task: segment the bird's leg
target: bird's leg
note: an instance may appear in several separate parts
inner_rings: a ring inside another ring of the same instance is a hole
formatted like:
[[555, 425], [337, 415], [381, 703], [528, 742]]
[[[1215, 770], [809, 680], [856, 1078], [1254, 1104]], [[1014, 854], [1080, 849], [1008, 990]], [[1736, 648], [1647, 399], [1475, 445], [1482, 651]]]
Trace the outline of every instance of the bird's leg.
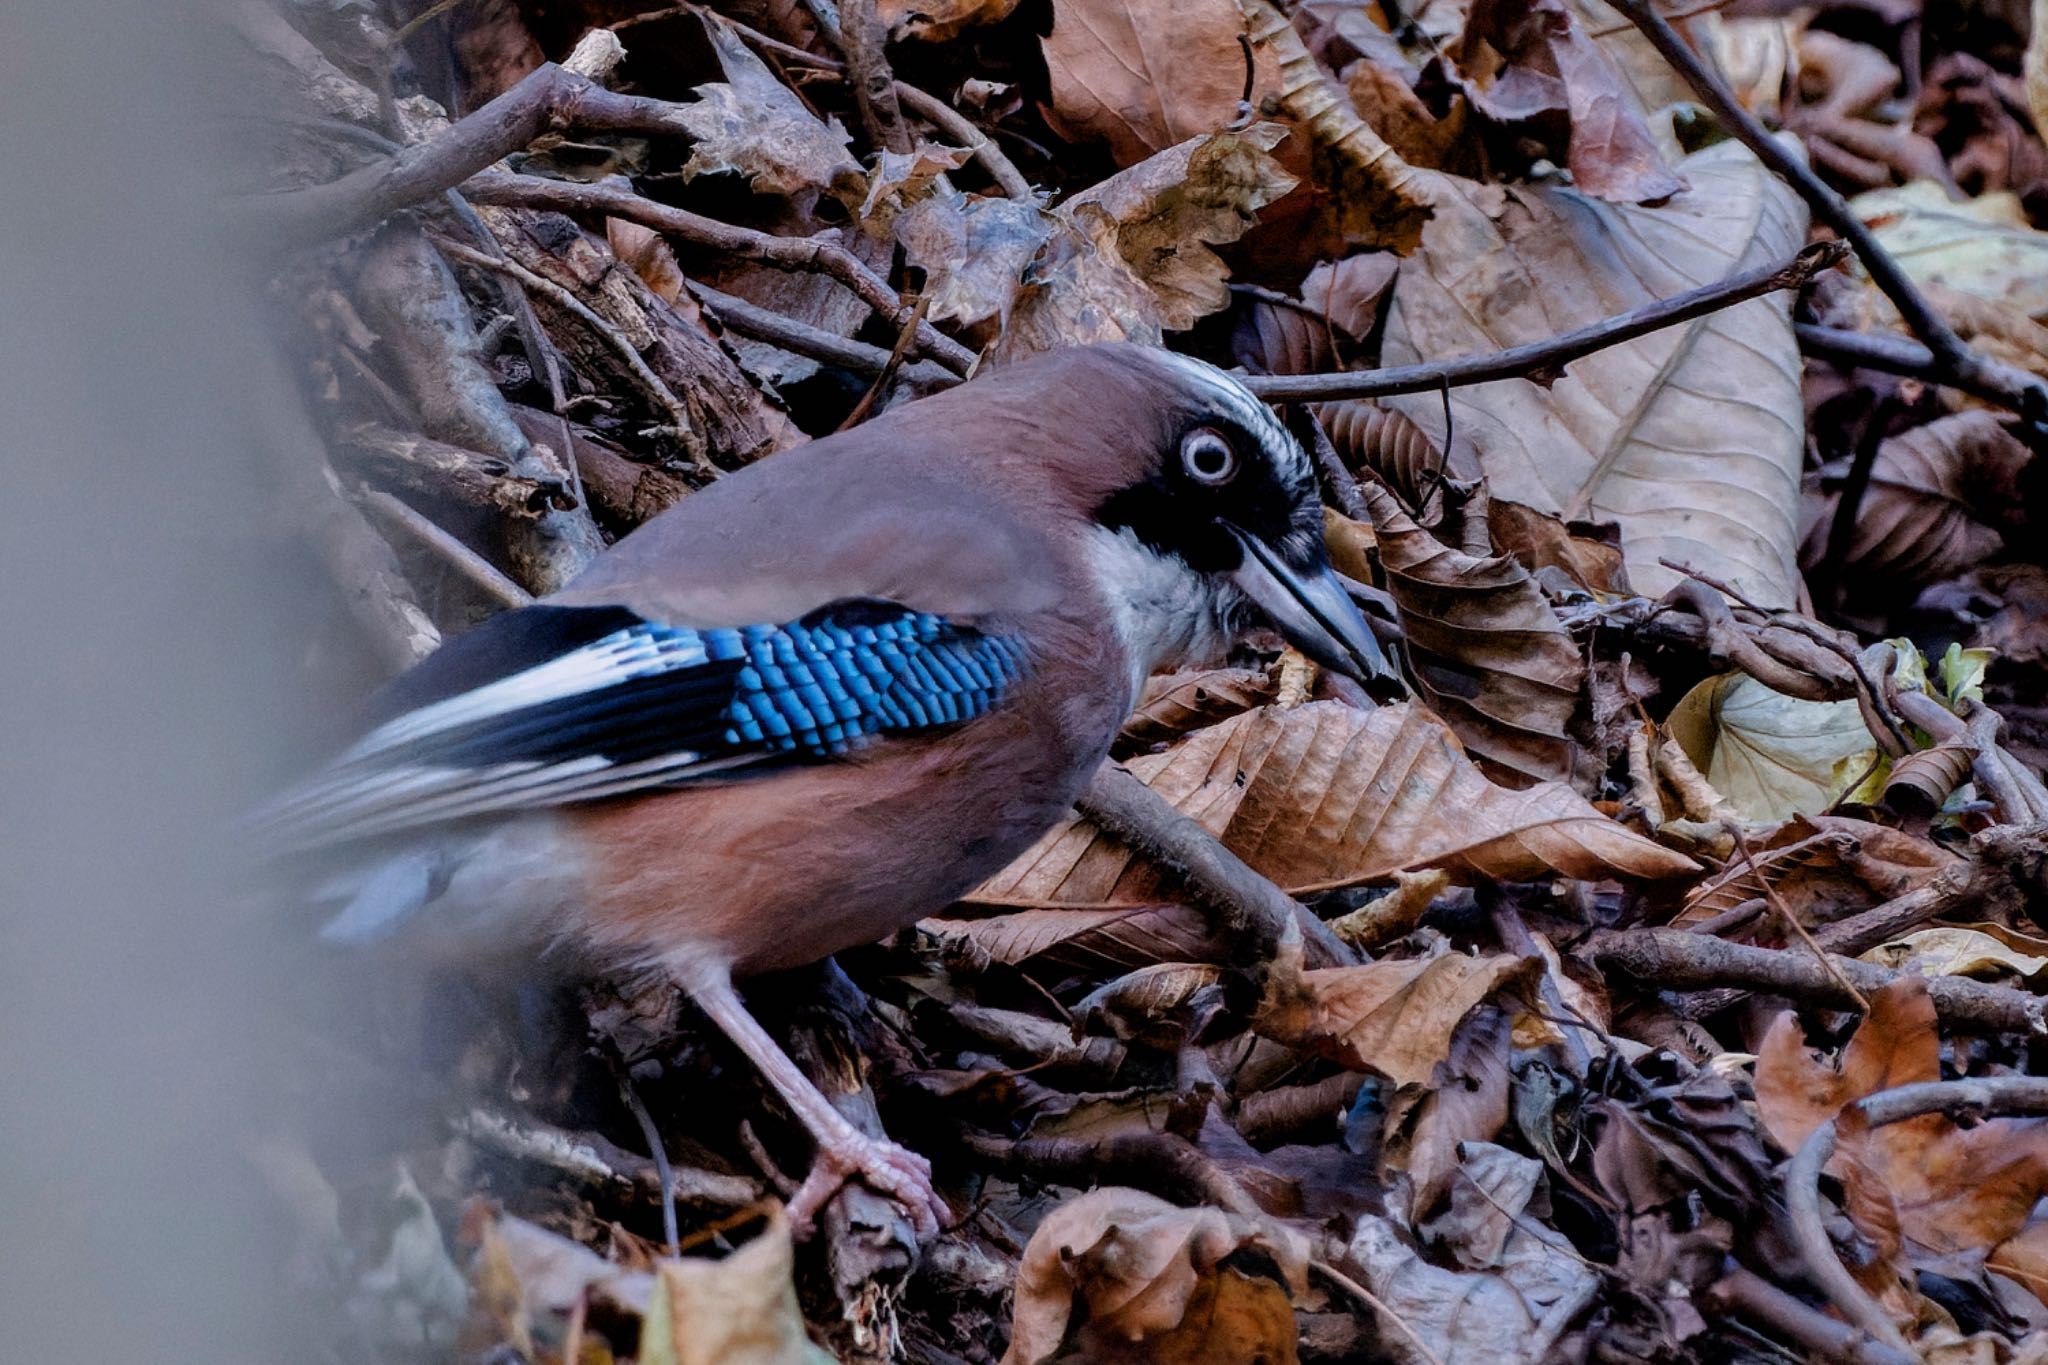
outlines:
[[815, 1215], [848, 1179], [857, 1179], [905, 1207], [921, 1241], [934, 1237], [950, 1213], [932, 1185], [930, 1165], [924, 1158], [895, 1143], [860, 1132], [840, 1114], [745, 1007], [728, 978], [721, 974], [710, 980], [698, 979], [689, 986], [692, 998], [751, 1061], [813, 1138], [816, 1148], [812, 1170], [788, 1206], [791, 1223], [801, 1233], [807, 1231]]

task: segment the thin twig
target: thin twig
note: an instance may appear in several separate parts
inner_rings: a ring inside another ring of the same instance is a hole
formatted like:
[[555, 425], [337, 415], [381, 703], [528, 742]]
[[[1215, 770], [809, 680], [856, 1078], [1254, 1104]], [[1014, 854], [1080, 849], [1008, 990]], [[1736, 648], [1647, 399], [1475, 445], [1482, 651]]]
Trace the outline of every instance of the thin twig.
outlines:
[[700, 472], [712, 478], [720, 472], [710, 458], [708, 447], [697, 421], [683, 401], [655, 374], [629, 339], [566, 288], [505, 256], [494, 256], [439, 236], [434, 238], [438, 250], [468, 264], [515, 279], [528, 290], [541, 295], [580, 320], [586, 328], [618, 354], [631, 375], [668, 418], [672, 430]]
[[1708, 1290], [1709, 1297], [1723, 1308], [1776, 1331], [1822, 1359], [1843, 1361], [1855, 1365], [1918, 1365], [1920, 1357], [1877, 1343], [1847, 1324], [1834, 1320], [1750, 1271], [1738, 1267], [1729, 1271]]
[[1252, 375], [1241, 378], [1245, 385], [1267, 402], [1374, 398], [1482, 383], [1554, 370], [1574, 360], [1660, 330], [1705, 316], [1753, 298], [1786, 289], [1799, 289], [1846, 257], [1846, 248], [1836, 243], [1813, 243], [1785, 260], [1660, 300], [1559, 336], [1493, 353], [1377, 370], [1303, 375]]
[[1311, 1260], [1310, 1269], [1372, 1311], [1377, 1317], [1393, 1325], [1428, 1365], [1444, 1365], [1441, 1360], [1421, 1337], [1396, 1311], [1367, 1288], [1326, 1261]]
[[[1785, 1195], [1794, 1239], [1807, 1270], [1845, 1317], [1877, 1340], [1912, 1357], [1911, 1349], [1884, 1308], [1866, 1293], [1837, 1257], [1822, 1221], [1818, 1179], [1836, 1144], [1837, 1121], [1832, 1119], [1816, 1127], [1787, 1166]], [[2009, 1076], [1902, 1085], [1861, 1099], [1855, 1105], [1871, 1129], [1927, 1114], [2048, 1113], [2048, 1078]]]
[[1834, 965], [1832, 960], [1785, 902], [1771, 879], [1759, 865], [1747, 840], [1739, 827], [1731, 824], [1726, 826], [1738, 852], [1757, 881], [1765, 898], [1791, 933], [1801, 941], [1814, 957], [1856, 1002], [1859, 1010], [1866, 1015], [1870, 1012], [1868, 1000]]
[[[1853, 247], [1872, 281], [1893, 303], [1907, 327], [1927, 347], [1944, 381], [1988, 382], [1989, 360], [1964, 343], [1840, 194], [1826, 184], [1809, 165], [1771, 135], [1647, 0], [1610, 0], [1616, 10], [1633, 23], [1714, 114], [1728, 132], [1748, 146], [1764, 164], [1794, 189], [1817, 217]], [[2015, 405], [2038, 437], [2048, 437], [2048, 385], [2030, 376]]]
[[931, 123], [949, 138], [970, 150], [999, 189], [1007, 196], [1027, 204], [1035, 202], [1036, 197], [1029, 182], [993, 140], [942, 100], [917, 87], [898, 81], [895, 88], [900, 103], [913, 114]]
[[[880, 347], [841, 336], [793, 319], [693, 280], [685, 280], [685, 287], [724, 330], [872, 378], [881, 374], [888, 367], [891, 352]], [[920, 391], [953, 384], [958, 377], [927, 362], [920, 362], [905, 369], [902, 376]]]
[[1223, 916], [1227, 930], [1270, 960], [1282, 943], [1297, 933], [1303, 938], [1311, 965], [1349, 964], [1358, 958], [1320, 919], [1261, 874], [1247, 865], [1198, 823], [1184, 815], [1134, 775], [1110, 762], [1099, 768], [1077, 805], [1084, 815], [1179, 877], [1195, 902]]
[[1945, 375], [1929, 348], [1909, 338], [1888, 333], [1870, 333], [1806, 323], [1795, 323], [1795, 335], [1805, 354], [1841, 365], [1866, 368], [1948, 386], [1975, 397], [2018, 411], [2033, 377], [2014, 366], [1988, 359], [1978, 372], [1970, 375]]
[[903, 328], [880, 373], [876, 376], [860, 400], [836, 429], [843, 432], [855, 426], [867, 417], [891, 383], [902, 364], [915, 338], [917, 327], [922, 323], [930, 303], [930, 295], [921, 295], [917, 300], [910, 323]]
[[[790, 271], [815, 271], [831, 276], [898, 328], [909, 322], [910, 310], [887, 281], [851, 252], [836, 243], [805, 237], [785, 237], [737, 226], [650, 200], [616, 185], [571, 183], [489, 170], [464, 182], [463, 191], [474, 202], [625, 218], [695, 245]], [[976, 355], [926, 322], [918, 328], [918, 351], [963, 377], [972, 371]]]
[[489, 600], [502, 607], [513, 608], [529, 605], [534, 599], [532, 595], [463, 542], [395, 496], [381, 490], [366, 490], [359, 496], [362, 504], [389, 524], [402, 530], [423, 548], [432, 553]]
[[[1830, 956], [1831, 973], [1803, 953], [1738, 944], [1668, 928], [1636, 928], [1623, 932], [1604, 931], [1594, 935], [1587, 946], [1602, 972], [1616, 973], [1662, 989], [1689, 991], [1733, 986], [1838, 1008], [1854, 1007], [1857, 997], [1844, 987], [1845, 981], [1866, 997], [1896, 980], [1903, 974], [1835, 954]], [[2048, 1034], [2048, 999], [2027, 992], [1962, 977], [1946, 976], [1929, 979], [1928, 990], [1938, 1016], [1953, 1026], [2033, 1035]]]

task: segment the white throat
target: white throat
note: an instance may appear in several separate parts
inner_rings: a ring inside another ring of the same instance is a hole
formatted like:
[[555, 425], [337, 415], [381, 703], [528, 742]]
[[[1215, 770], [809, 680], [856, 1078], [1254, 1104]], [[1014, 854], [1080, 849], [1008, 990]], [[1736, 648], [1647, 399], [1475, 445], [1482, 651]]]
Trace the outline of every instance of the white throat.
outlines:
[[1230, 644], [1229, 617], [1238, 600], [1234, 589], [1198, 574], [1177, 558], [1163, 557], [1144, 544], [1129, 528], [1117, 531], [1097, 526], [1087, 531], [1089, 553], [1096, 581], [1109, 607], [1111, 624], [1131, 663], [1133, 698], [1141, 692], [1145, 680], [1160, 668], [1190, 666], [1220, 660]]

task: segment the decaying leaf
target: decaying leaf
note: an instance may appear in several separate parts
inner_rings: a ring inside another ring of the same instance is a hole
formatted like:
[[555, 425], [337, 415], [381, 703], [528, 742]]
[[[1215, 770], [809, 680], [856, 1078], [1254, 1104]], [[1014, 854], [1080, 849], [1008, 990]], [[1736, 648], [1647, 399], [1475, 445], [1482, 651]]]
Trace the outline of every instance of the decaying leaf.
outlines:
[[1160, 341], [1167, 328], [1181, 328], [1228, 303], [1227, 269], [1209, 246], [1234, 241], [1252, 224], [1254, 214], [1293, 184], [1266, 152], [1281, 134], [1272, 124], [1218, 134], [1174, 146], [1074, 196], [1057, 209], [943, 192], [926, 196], [897, 215], [896, 233], [912, 263], [925, 270], [932, 317], [972, 323], [1001, 317], [1000, 355], [1011, 358], [1061, 346], [1106, 340]]
[[1287, 192], [1296, 182], [1268, 155], [1286, 133], [1278, 124], [1262, 123], [1244, 130], [1198, 137], [1171, 147], [1070, 198], [1060, 211], [1121, 260], [1151, 290], [1162, 326], [1177, 331], [1228, 304], [1227, 269], [1208, 246], [1236, 241], [1253, 225], [1255, 213]]
[[1381, 1346], [1396, 1358], [1414, 1365], [1491, 1365], [1527, 1359], [1528, 1347], [1537, 1330], [1538, 1317], [1522, 1294], [1500, 1274], [1446, 1270], [1429, 1264], [1400, 1234], [1389, 1220], [1368, 1215], [1359, 1220], [1345, 1257], [1367, 1286], [1408, 1329], [1405, 1333], [1390, 1326], [1381, 1333]]
[[1452, 1036], [1467, 1015], [1483, 1003], [1528, 990], [1544, 971], [1541, 959], [1503, 955], [1481, 958], [1450, 951], [1432, 958], [1391, 960], [1350, 967], [1299, 970], [1298, 949], [1292, 961], [1285, 952], [1269, 974], [1268, 991], [1252, 1023], [1261, 1034], [1290, 1045], [1310, 1048], [1352, 1069], [1379, 1071], [1400, 1084], [1421, 1084], [1449, 1054]]
[[[2024, 507], [2017, 480], [2031, 457], [2026, 447], [2008, 433], [1997, 412], [1972, 410], [1943, 417], [1885, 440], [1880, 446], [1869, 486], [1859, 507], [1845, 565], [1859, 580], [1897, 588], [1917, 588], [1953, 576], [1997, 552], [2004, 545], [2002, 531]], [[1824, 560], [1839, 492], [1807, 499], [1801, 562], [1810, 568]]]
[[1388, 493], [1374, 486], [1367, 490], [1380, 557], [1408, 644], [1410, 665], [1425, 698], [1476, 755], [1513, 784], [1573, 780], [1575, 746], [1565, 732], [1579, 703], [1585, 670], [1581, 655], [1527, 570], [1506, 556], [1477, 558], [1446, 546], [1412, 520]]
[[[1850, 205], [1916, 283], [1944, 285], [1960, 292], [2011, 304], [2037, 320], [2048, 318], [2048, 236], [2031, 227], [2015, 195], [1995, 192], [1960, 203], [1953, 201], [1942, 186], [1926, 180], [1857, 196]], [[1881, 317], [1889, 303], [1879, 302]]]
[[682, 173], [687, 177], [726, 171], [742, 174], [756, 191], [806, 202], [827, 191], [852, 206], [860, 203], [866, 189], [865, 176], [849, 151], [850, 137], [836, 121], [820, 121], [723, 22], [709, 21], [706, 27], [727, 80], [697, 87], [698, 102], [679, 107], [678, 118], [697, 143]]
[[[1043, 1362], [1163, 1362], [1167, 1365], [1237, 1365], [1254, 1360], [1289, 1365], [1297, 1358], [1292, 1296], [1304, 1290], [1308, 1248], [1303, 1237], [1278, 1223], [1207, 1208], [1181, 1209], [1140, 1190], [1106, 1187], [1070, 1199], [1048, 1215], [1033, 1234], [1018, 1268], [1013, 1326], [1003, 1365], [1039, 1365]], [[1230, 1259], [1240, 1251], [1255, 1252], [1256, 1258]]]
[[1881, 1090], [1940, 1079], [1941, 1043], [1925, 978], [1904, 974], [1870, 996], [1871, 1009], [1833, 1067], [1806, 1051], [1796, 1017], [1788, 1012], [1774, 1022], [1758, 1052], [1755, 1083], [1759, 1111], [1775, 1139], [1794, 1149], [1821, 1123], [1840, 1116], [1839, 1169], [1849, 1189], [1848, 1213], [1880, 1245], [1904, 1237], [1907, 1251], [1934, 1254], [1989, 1250], [2019, 1233], [2048, 1187], [2048, 1120], [1993, 1119], [1965, 1129], [1944, 1115], [1931, 1114], [1874, 1129], [1842, 1112], [1845, 1106]]
[[863, 222], [886, 223], [903, 204], [915, 201], [942, 176], [966, 163], [973, 154], [965, 149], [920, 144], [910, 152], [900, 153], [884, 150], [877, 155], [875, 167], [869, 177], [868, 193], [860, 211]]
[[[1314, 702], [1287, 710], [1254, 711], [1198, 732], [1163, 754], [1131, 759], [1129, 769], [1261, 872], [1296, 894], [1383, 879], [1398, 871], [1441, 866], [1458, 876], [1521, 880], [1557, 870], [1570, 876], [1657, 878], [1696, 870], [1691, 860], [1633, 834], [1558, 783], [1513, 792], [1486, 782], [1439, 719], [1411, 704], [1364, 712], [1337, 702]], [[967, 898], [986, 905], [1097, 906], [1144, 904], [1177, 899], [1171, 880], [1077, 816], [1062, 824]]]
[[1743, 673], [1729, 673], [1702, 681], [1673, 710], [1666, 728], [1711, 785], [1745, 819], [1779, 822], [1798, 814], [1820, 814], [1873, 774], [1879, 753], [1855, 701], [1813, 702], [1779, 693]]
[[877, 0], [876, 15], [886, 24], [893, 40], [913, 39], [936, 43], [949, 40], [967, 28], [1000, 22], [1016, 8], [1018, 0]]
[[1148, 680], [1137, 709], [1124, 723], [1112, 752], [1118, 757], [1155, 750], [1191, 732], [1271, 701], [1277, 690], [1277, 677], [1271, 669], [1222, 668], [1155, 677]]
[[1119, 164], [1128, 166], [1185, 140], [1217, 131], [1234, 122], [1245, 85], [1245, 61], [1240, 42], [1245, 23], [1234, 0], [1055, 0], [1052, 30], [1042, 43], [1053, 96], [1047, 122], [1068, 139], [1105, 141]]
[[1495, 0], [1476, 0], [1468, 10], [1459, 62], [1472, 100], [1492, 120], [1505, 126], [1563, 124], [1574, 183], [1587, 194], [1617, 202], [1637, 203], [1667, 198], [1686, 187], [1665, 163], [1653, 137], [1600, 47], [1584, 32], [1565, 0], [1536, 0], [1532, 3], [1499, 3]]
[[835, 1357], [809, 1340], [797, 1300], [794, 1279], [794, 1252], [789, 1226], [778, 1211], [753, 1239], [723, 1259], [669, 1258], [657, 1262], [655, 1288], [643, 1322], [637, 1361], [642, 1365], [831, 1365]]
[[[1645, 595], [1658, 595], [1680, 580], [1663, 558], [1711, 573], [1760, 603], [1788, 607], [1795, 600], [1796, 490], [1805, 450], [1799, 364], [1785, 296], [1752, 301], [1578, 360], [1549, 388], [1521, 378], [1454, 390], [1450, 406], [1457, 429], [1469, 439], [1494, 493], [1564, 517], [1618, 522], [1630, 579]], [[1804, 206], [1744, 148], [1731, 141], [1697, 153], [1678, 167], [1693, 188], [1657, 208], [1610, 205], [1569, 190], [1456, 186], [1444, 179], [1420, 251], [1405, 261], [1388, 316], [1383, 362], [1403, 365], [1534, 342], [1789, 254], [1804, 237]], [[1386, 400], [1442, 442], [1443, 400], [1434, 393]]]
[[1913, 971], [1928, 976], [1971, 976], [1991, 979], [2017, 977], [2031, 983], [2048, 971], [2048, 940], [2032, 939], [1992, 926], [1943, 925], [1915, 932], [1864, 953], [1863, 959], [1892, 969]]

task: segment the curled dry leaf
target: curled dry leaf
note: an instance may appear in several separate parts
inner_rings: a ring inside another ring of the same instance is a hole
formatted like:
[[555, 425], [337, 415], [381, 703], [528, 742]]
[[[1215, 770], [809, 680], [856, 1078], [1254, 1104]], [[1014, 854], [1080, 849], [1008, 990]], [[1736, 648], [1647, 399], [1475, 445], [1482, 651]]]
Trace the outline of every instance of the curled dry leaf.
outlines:
[[1927, 976], [1968, 976], [1992, 979], [2018, 977], [2030, 984], [2040, 981], [2048, 966], [2048, 942], [2002, 930], [1992, 933], [1993, 926], [1942, 925], [1912, 933], [1862, 954], [1864, 960], [1897, 970], [1911, 970]]
[[1106, 141], [1118, 164], [1128, 166], [1187, 139], [1219, 130], [1235, 121], [1245, 86], [1245, 61], [1240, 41], [1246, 25], [1234, 0], [1054, 0], [1052, 30], [1042, 42], [1053, 103], [1044, 113], [1054, 130], [1071, 141]]
[[[1859, 508], [1844, 566], [1858, 579], [1912, 590], [1956, 575], [2000, 550], [2005, 542], [2001, 532], [2025, 504], [2017, 481], [2031, 458], [2027, 449], [2006, 430], [1997, 412], [1972, 410], [1945, 416], [1885, 440], [1880, 447], [1869, 484]], [[1839, 493], [1831, 492], [1807, 499], [1802, 563], [1810, 567], [1824, 560]]]
[[[1989, 193], [1964, 202], [1952, 201], [1944, 187], [1931, 181], [1918, 180], [1906, 185], [1864, 193], [1851, 201], [1851, 208], [1871, 229], [1916, 284], [1938, 284], [1985, 299], [2009, 303], [2037, 320], [2048, 317], [2048, 235], [2031, 228], [2017, 198], [2009, 192]], [[1888, 301], [1874, 301], [1880, 316], [1896, 320]]]
[[1774, 1139], [1793, 1150], [1821, 1123], [1841, 1116], [1838, 1169], [1848, 1190], [1847, 1210], [1859, 1227], [1881, 1244], [1904, 1237], [1906, 1251], [1934, 1255], [1994, 1248], [2020, 1232], [2048, 1187], [2048, 1120], [1992, 1119], [1965, 1130], [1943, 1114], [1930, 1114], [1874, 1129], [1842, 1113], [1845, 1106], [1887, 1088], [1939, 1080], [1941, 1044], [1925, 978], [1904, 974], [1870, 996], [1871, 1009], [1833, 1067], [1806, 1051], [1795, 1015], [1779, 1015], [1759, 1048], [1755, 1086], [1759, 1110]]
[[1239, 0], [1255, 52], [1278, 69], [1275, 103], [1305, 134], [1317, 163], [1315, 182], [1325, 234], [1341, 244], [1369, 245], [1404, 252], [1413, 248], [1429, 211], [1427, 175], [1404, 162], [1391, 146], [1358, 117], [1341, 91], [1333, 88], [1287, 16], [1266, 0]]
[[697, 86], [697, 102], [679, 107], [678, 119], [697, 142], [682, 171], [689, 178], [709, 172], [738, 172], [759, 192], [789, 198], [806, 207], [821, 192], [830, 192], [851, 207], [859, 204], [867, 187], [859, 164], [848, 151], [850, 137], [836, 121], [822, 121], [720, 21], [709, 20], [706, 26], [726, 81]]
[[1165, 1365], [1236, 1365], [1253, 1360], [1289, 1365], [1296, 1359], [1296, 1329], [1291, 1298], [1305, 1289], [1308, 1246], [1299, 1234], [1269, 1219], [1231, 1214], [1212, 1208], [1181, 1209], [1138, 1190], [1107, 1186], [1070, 1199], [1048, 1214], [1033, 1234], [1018, 1267], [1011, 1338], [1003, 1365], [1036, 1365], [1051, 1361], [1161, 1362]]
[[[1548, 782], [1517, 792], [1487, 782], [1440, 719], [1408, 703], [1364, 712], [1337, 702], [1313, 702], [1284, 711], [1259, 709], [1196, 733], [1165, 753], [1133, 759], [1127, 768], [1258, 870], [1292, 892], [1303, 893], [1389, 878], [1399, 871], [1441, 866], [1461, 878], [1528, 879], [1554, 872], [1593, 879], [1673, 877], [1698, 870], [1693, 861], [1632, 833], [1562, 785]], [[1096, 906], [1154, 904], [1180, 899], [1171, 880], [1085, 819], [1074, 816], [967, 897], [981, 905]]]
[[1147, 682], [1138, 707], [1125, 722], [1111, 752], [1116, 758], [1156, 750], [1187, 734], [1272, 701], [1277, 690], [1278, 678], [1272, 669], [1226, 668], [1157, 676]]
[[1398, 270], [1398, 259], [1389, 253], [1365, 252], [1315, 266], [1303, 281], [1299, 305], [1256, 299], [1243, 300], [1242, 315], [1233, 335], [1232, 354], [1240, 365], [1254, 373], [1299, 374], [1343, 368], [1361, 339], [1370, 335], [1376, 324], [1380, 305]]
[[1541, 958], [1504, 955], [1476, 957], [1450, 951], [1431, 958], [1387, 960], [1359, 966], [1301, 970], [1299, 948], [1283, 951], [1268, 973], [1266, 993], [1253, 1017], [1253, 1027], [1262, 1035], [1290, 1046], [1310, 1049], [1353, 1070], [1375, 1070], [1400, 1084], [1422, 1084], [1449, 1054], [1452, 1038], [1464, 1018], [1482, 1004], [1527, 992], [1544, 973]]
[[1564, 0], [1520, 0], [1516, 3], [1476, 0], [1469, 10], [1460, 53], [1465, 86], [1475, 105], [1492, 121], [1505, 126], [1561, 124], [1566, 132], [1568, 164], [1576, 184], [1583, 192], [1611, 201], [1637, 203], [1667, 198], [1686, 187], [1666, 164], [1642, 116], [1624, 90], [1619, 74], [1579, 25]]
[[875, 167], [869, 178], [868, 193], [859, 211], [865, 223], [886, 222], [904, 204], [915, 201], [943, 175], [964, 165], [973, 156], [970, 150], [921, 144], [908, 153], [898, 153], [884, 149], [878, 154]]
[[1344, 400], [1317, 405], [1317, 414], [1341, 459], [1352, 470], [1368, 473], [1395, 494], [1412, 514], [1421, 515], [1442, 476], [1460, 472], [1448, 468], [1431, 438], [1405, 414], [1367, 400]]
[[907, 207], [896, 219], [896, 234], [912, 264], [924, 269], [933, 318], [973, 324], [999, 317], [1003, 323], [999, 354], [1011, 358], [1068, 345], [1103, 340], [1160, 341], [1166, 328], [1180, 329], [1228, 304], [1227, 268], [1209, 246], [1234, 241], [1249, 227], [1255, 214], [1294, 183], [1267, 153], [1283, 132], [1276, 125], [1259, 125], [1241, 132], [1220, 133], [1175, 146], [1074, 196], [1054, 211], [1008, 199], [970, 198], [955, 191], [936, 192]]
[[684, 277], [673, 250], [661, 234], [646, 226], [616, 217], [607, 217], [605, 221], [606, 238], [615, 257], [630, 268], [661, 299], [672, 306], [678, 304], [682, 296]]
[[876, 14], [888, 27], [890, 38], [895, 41], [911, 39], [937, 43], [949, 40], [967, 28], [995, 23], [1007, 18], [1017, 5], [1018, 0], [877, 0]]
[[1566, 522], [1556, 516], [1504, 498], [1490, 498], [1487, 505], [1488, 532], [1493, 545], [1533, 572], [1548, 591], [1558, 596], [1560, 584], [1599, 595], [1619, 597], [1632, 596], [1616, 527], [1609, 524], [1602, 526]]
[[1382, 1321], [1379, 1343], [1394, 1358], [1415, 1365], [1493, 1365], [1526, 1359], [1539, 1319], [1518, 1289], [1497, 1273], [1448, 1271], [1428, 1263], [1388, 1219], [1368, 1215], [1359, 1219], [1344, 1259], [1385, 1307], [1406, 1329]]
[[1374, 485], [1366, 490], [1388, 588], [1406, 636], [1410, 667], [1426, 699], [1493, 774], [1515, 785], [1573, 778], [1576, 747], [1565, 732], [1579, 703], [1585, 670], [1580, 653], [1526, 568], [1506, 556], [1477, 558], [1447, 547], [1413, 521], [1387, 492]]
[[763, 1231], [725, 1259], [667, 1258], [657, 1261], [655, 1290], [643, 1321], [637, 1360], [640, 1365], [831, 1365], [835, 1358], [808, 1338], [794, 1283], [794, 1251], [789, 1227], [778, 1208]]
[[[1580, 359], [1549, 388], [1521, 378], [1457, 389], [1449, 402], [1456, 427], [1470, 442], [1494, 493], [1567, 518], [1618, 522], [1631, 581], [1645, 594], [1658, 595], [1680, 580], [1663, 558], [1711, 573], [1762, 604], [1789, 607], [1796, 597], [1796, 494], [1805, 451], [1801, 364], [1783, 294], [1751, 301]], [[1531, 343], [1784, 256], [1803, 241], [1806, 213], [1797, 198], [1741, 145], [1729, 141], [1689, 157], [1678, 167], [1693, 187], [1657, 209], [1611, 205], [1565, 189], [1480, 187], [1439, 177], [1422, 249], [1404, 261], [1387, 322], [1383, 361], [1396, 366]], [[1444, 402], [1432, 392], [1387, 400], [1441, 442]]]
[[1744, 673], [1728, 673], [1702, 681], [1682, 698], [1666, 722], [1667, 731], [1716, 792], [1744, 819], [1773, 822], [1824, 811], [1873, 774], [1880, 754], [1855, 701], [1810, 701], [1777, 692]]
[[1765, 881], [1803, 925], [1818, 926], [1919, 888], [1956, 862], [1958, 857], [1929, 840], [1876, 824], [1833, 815], [1790, 819], [1775, 836], [1751, 846], [1755, 867], [1739, 856], [1688, 893], [1684, 910], [1672, 923], [1686, 928], [1764, 896]]

